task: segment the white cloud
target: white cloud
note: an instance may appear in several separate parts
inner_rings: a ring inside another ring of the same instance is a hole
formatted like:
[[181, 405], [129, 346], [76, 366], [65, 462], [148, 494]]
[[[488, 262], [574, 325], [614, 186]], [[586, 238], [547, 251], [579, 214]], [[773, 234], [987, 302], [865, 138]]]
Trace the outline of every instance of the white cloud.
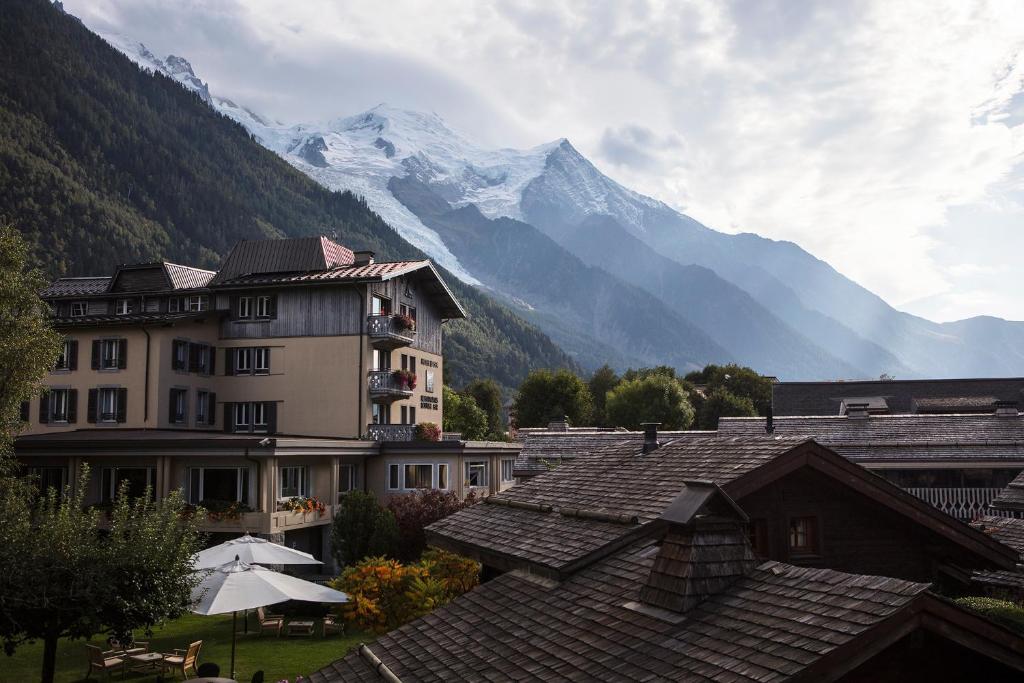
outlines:
[[[682, 209], [715, 228], [793, 240], [894, 303], [946, 319], [988, 312], [1024, 320], [1024, 301], [997, 293], [997, 277], [965, 272], [962, 264], [1017, 269], [1021, 252], [982, 242], [993, 229], [1005, 234], [1007, 215], [1017, 218], [1024, 175], [1014, 169], [1024, 154], [1024, 3], [946, 1], [829, 3], [676, 1], [467, 3], [457, 1], [317, 2], [194, 0], [184, 5], [155, 0], [66, 0], [65, 5], [89, 24], [105, 22], [165, 53], [184, 54], [219, 92], [287, 121], [321, 119], [355, 112], [381, 102], [435, 111], [482, 142], [504, 146], [529, 146], [564, 136], [622, 183]], [[1009, 203], [1009, 212], [954, 210], [950, 207], [985, 207]], [[952, 255], [970, 249], [970, 259]]]

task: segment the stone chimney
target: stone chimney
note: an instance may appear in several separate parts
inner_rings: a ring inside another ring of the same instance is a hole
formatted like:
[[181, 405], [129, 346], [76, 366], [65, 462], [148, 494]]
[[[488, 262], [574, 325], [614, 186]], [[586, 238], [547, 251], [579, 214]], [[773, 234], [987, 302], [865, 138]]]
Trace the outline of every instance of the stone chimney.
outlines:
[[865, 420], [869, 418], [868, 403], [846, 403], [846, 418], [853, 420]]
[[999, 400], [995, 402], [995, 409], [994, 414], [1003, 417], [1017, 417], [1019, 414], [1019, 406], [1018, 402], [1014, 401]]
[[658, 429], [661, 423], [653, 422], [640, 423], [643, 429], [644, 437], [642, 452], [645, 454], [652, 452], [660, 446], [658, 439]]
[[360, 251], [353, 251], [354, 259], [353, 266], [366, 266], [374, 263], [375, 252], [367, 250], [362, 250]]

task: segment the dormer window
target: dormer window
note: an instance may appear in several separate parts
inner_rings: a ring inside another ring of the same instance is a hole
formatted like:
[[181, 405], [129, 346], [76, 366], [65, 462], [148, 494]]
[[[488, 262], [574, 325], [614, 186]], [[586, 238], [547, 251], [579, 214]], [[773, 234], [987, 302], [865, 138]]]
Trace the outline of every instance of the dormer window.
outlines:
[[208, 295], [193, 295], [187, 297], [187, 310], [190, 312], [200, 312], [208, 310]]
[[272, 298], [269, 296], [260, 296], [256, 298], [256, 318], [268, 318], [272, 317]]
[[237, 317], [241, 319], [250, 318], [252, 314], [252, 297], [245, 296], [238, 298], [237, 307]]
[[115, 303], [115, 313], [118, 315], [127, 315], [133, 313], [133, 301], [130, 299], [118, 299]]
[[73, 317], [81, 317], [87, 315], [88, 309], [88, 303], [84, 301], [73, 301], [70, 306], [70, 315]]
[[819, 552], [817, 518], [810, 516], [805, 517], [795, 517], [790, 519], [789, 530], [789, 541], [790, 551], [794, 554], [815, 554]]

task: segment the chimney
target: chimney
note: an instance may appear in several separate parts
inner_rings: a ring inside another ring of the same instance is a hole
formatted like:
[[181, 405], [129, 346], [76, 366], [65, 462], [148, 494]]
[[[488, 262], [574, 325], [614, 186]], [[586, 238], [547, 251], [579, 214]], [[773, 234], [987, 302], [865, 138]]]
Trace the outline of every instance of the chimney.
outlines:
[[661, 423], [657, 422], [646, 422], [641, 424], [643, 429], [644, 437], [642, 453], [646, 454], [652, 452], [657, 449], [660, 445], [658, 441], [658, 428]]
[[995, 409], [994, 414], [1003, 417], [1017, 417], [1019, 413], [1017, 401], [999, 400], [995, 402]]
[[868, 403], [846, 403], [846, 418], [853, 420], [865, 420], [869, 418]]
[[767, 411], [765, 429], [766, 434], [770, 435], [774, 434], [775, 429], [773, 415], [773, 409], [771, 404], [768, 405]]
[[354, 257], [353, 266], [366, 266], [374, 263], [374, 257], [375, 255], [373, 251], [365, 250], [353, 251]]
[[569, 427], [568, 416], [564, 416], [560, 419], [550, 421], [548, 425], [548, 431], [557, 432], [567, 432]]

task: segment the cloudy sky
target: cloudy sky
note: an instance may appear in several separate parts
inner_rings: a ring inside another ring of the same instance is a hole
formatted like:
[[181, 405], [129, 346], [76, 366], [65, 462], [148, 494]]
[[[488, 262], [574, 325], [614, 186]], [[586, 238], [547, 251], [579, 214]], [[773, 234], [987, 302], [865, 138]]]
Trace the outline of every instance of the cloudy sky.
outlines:
[[563, 2], [558, 0], [506, 3], [388, 0], [367, 2], [247, 0], [64, 0], [65, 7], [94, 28], [113, 29], [146, 43], [155, 53], [185, 56], [214, 92], [287, 123], [323, 120], [364, 111], [378, 103], [434, 111], [471, 138], [497, 147], [527, 147], [565, 136], [601, 169], [630, 188], [654, 196], [719, 230], [752, 232], [797, 243], [902, 309], [942, 321], [987, 313], [1024, 321], [1024, 299], [1018, 292], [1024, 253], [1024, 2], [939, 2], [670, 1]]

